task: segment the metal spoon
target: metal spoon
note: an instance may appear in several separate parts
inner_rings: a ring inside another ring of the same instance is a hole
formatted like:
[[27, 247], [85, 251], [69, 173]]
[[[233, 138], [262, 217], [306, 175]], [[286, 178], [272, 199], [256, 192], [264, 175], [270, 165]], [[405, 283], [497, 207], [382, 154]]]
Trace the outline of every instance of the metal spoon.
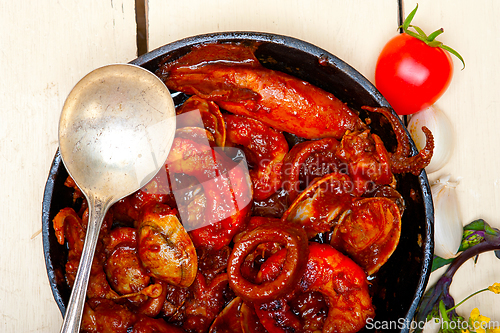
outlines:
[[175, 131], [175, 108], [169, 91], [162, 81], [152, 73], [138, 66], [122, 64], [101, 67], [94, 70], [77, 83], [67, 98], [63, 107], [59, 125], [59, 146], [63, 162], [68, 172], [85, 195], [89, 206], [89, 219], [84, 247], [75, 281], [62, 326], [61, 332], [79, 332], [90, 272], [96, 244], [103, 219], [109, 207], [118, 200], [134, 192], [150, 181], [164, 164], [173, 142]]

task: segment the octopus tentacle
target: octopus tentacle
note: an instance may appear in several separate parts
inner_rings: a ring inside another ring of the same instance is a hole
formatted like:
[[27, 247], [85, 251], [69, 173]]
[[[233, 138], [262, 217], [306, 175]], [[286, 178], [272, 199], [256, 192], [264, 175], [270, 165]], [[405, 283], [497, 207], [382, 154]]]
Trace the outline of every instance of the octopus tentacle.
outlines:
[[389, 154], [391, 165], [391, 171], [394, 173], [406, 173], [410, 172], [417, 175], [429, 164], [433, 154], [434, 146], [434, 141], [433, 136], [430, 130], [424, 126], [422, 129], [426, 137], [426, 145], [417, 155], [409, 156], [411, 152], [409, 138], [400, 121], [388, 108], [382, 107], [371, 107], [365, 106], [361, 108], [367, 111], [379, 113], [385, 116], [390, 123], [396, 137], [398, 144], [395, 152]]
[[427, 127], [423, 126], [422, 129], [426, 137], [426, 144], [424, 148], [416, 155], [409, 157], [400, 156], [394, 155], [391, 156], [391, 170], [395, 173], [401, 173], [410, 172], [414, 174], [414, 175], [418, 175], [424, 167], [425, 167], [429, 164], [433, 154], [434, 146], [434, 140], [433, 136], [431, 132]]
[[361, 109], [372, 112], [380, 113], [389, 121], [394, 132], [398, 143], [396, 150], [393, 154], [399, 156], [408, 156], [411, 152], [409, 141], [405, 131], [398, 117], [391, 112], [389, 108], [383, 107], [371, 107], [365, 106]]

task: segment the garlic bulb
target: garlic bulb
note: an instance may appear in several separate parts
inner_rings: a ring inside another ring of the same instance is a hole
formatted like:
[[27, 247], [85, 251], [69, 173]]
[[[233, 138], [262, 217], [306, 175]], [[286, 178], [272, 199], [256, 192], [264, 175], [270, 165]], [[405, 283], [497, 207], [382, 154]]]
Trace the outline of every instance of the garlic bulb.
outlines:
[[440, 318], [432, 318], [426, 322], [423, 328], [423, 333], [438, 333], [442, 325], [441, 326], [442, 319]]
[[434, 254], [443, 258], [447, 259], [455, 257], [461, 243], [463, 231], [463, 226], [460, 213], [456, 191], [457, 182], [449, 182], [450, 176], [437, 180], [431, 187], [431, 191], [434, 204]]
[[447, 162], [451, 156], [454, 144], [453, 143], [453, 131], [451, 123], [448, 117], [438, 108], [434, 104], [428, 108], [420, 111], [412, 115], [408, 125], [408, 129], [411, 136], [415, 143], [416, 147], [420, 150], [425, 146], [425, 135], [420, 128], [425, 125], [432, 133], [434, 137], [435, 146], [432, 158], [429, 164], [425, 169], [427, 173], [432, 173], [442, 168]]

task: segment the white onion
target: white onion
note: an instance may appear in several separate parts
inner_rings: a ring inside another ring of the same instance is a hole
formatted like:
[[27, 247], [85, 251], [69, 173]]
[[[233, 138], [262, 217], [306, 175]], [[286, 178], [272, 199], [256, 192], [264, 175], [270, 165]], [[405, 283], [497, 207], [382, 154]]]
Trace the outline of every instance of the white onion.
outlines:
[[442, 168], [448, 161], [452, 153], [453, 147], [453, 129], [450, 121], [446, 114], [434, 105], [433, 105], [412, 115], [408, 125], [409, 132], [418, 150], [421, 150], [425, 145], [425, 134], [421, 131], [422, 126], [425, 126], [433, 133], [435, 146], [432, 158], [429, 164], [425, 169], [427, 173], [432, 173]]
[[456, 193], [456, 187], [458, 183], [449, 181], [450, 176], [437, 180], [431, 187], [431, 191], [434, 204], [434, 254], [440, 257], [447, 259], [455, 257], [460, 246], [463, 232], [463, 226]]

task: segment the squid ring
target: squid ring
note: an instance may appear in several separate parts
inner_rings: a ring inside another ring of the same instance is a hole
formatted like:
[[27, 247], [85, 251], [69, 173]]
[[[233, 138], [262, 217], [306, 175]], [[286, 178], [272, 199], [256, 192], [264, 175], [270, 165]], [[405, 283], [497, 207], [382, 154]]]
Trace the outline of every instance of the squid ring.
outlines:
[[[260, 226], [251, 231], [239, 240], [234, 247], [229, 260], [228, 267], [229, 284], [236, 294], [245, 300], [264, 302], [277, 298], [294, 289], [306, 268], [308, 248], [308, 240], [305, 232], [301, 227], [288, 223], [279, 225], [269, 224]], [[259, 244], [268, 242], [279, 243], [286, 247], [286, 257], [280, 275], [274, 280], [257, 284], [246, 279], [241, 272], [241, 267], [244, 262], [246, 257], [250, 254], [257, 248]]]
[[300, 193], [299, 185], [299, 181], [301, 168], [309, 156], [318, 152], [329, 152], [327, 151], [335, 152], [340, 144], [335, 138], [324, 138], [323, 139], [311, 141], [305, 141], [294, 146], [285, 157], [283, 162], [282, 175], [283, 188], [288, 192], [290, 202], [294, 201]]

